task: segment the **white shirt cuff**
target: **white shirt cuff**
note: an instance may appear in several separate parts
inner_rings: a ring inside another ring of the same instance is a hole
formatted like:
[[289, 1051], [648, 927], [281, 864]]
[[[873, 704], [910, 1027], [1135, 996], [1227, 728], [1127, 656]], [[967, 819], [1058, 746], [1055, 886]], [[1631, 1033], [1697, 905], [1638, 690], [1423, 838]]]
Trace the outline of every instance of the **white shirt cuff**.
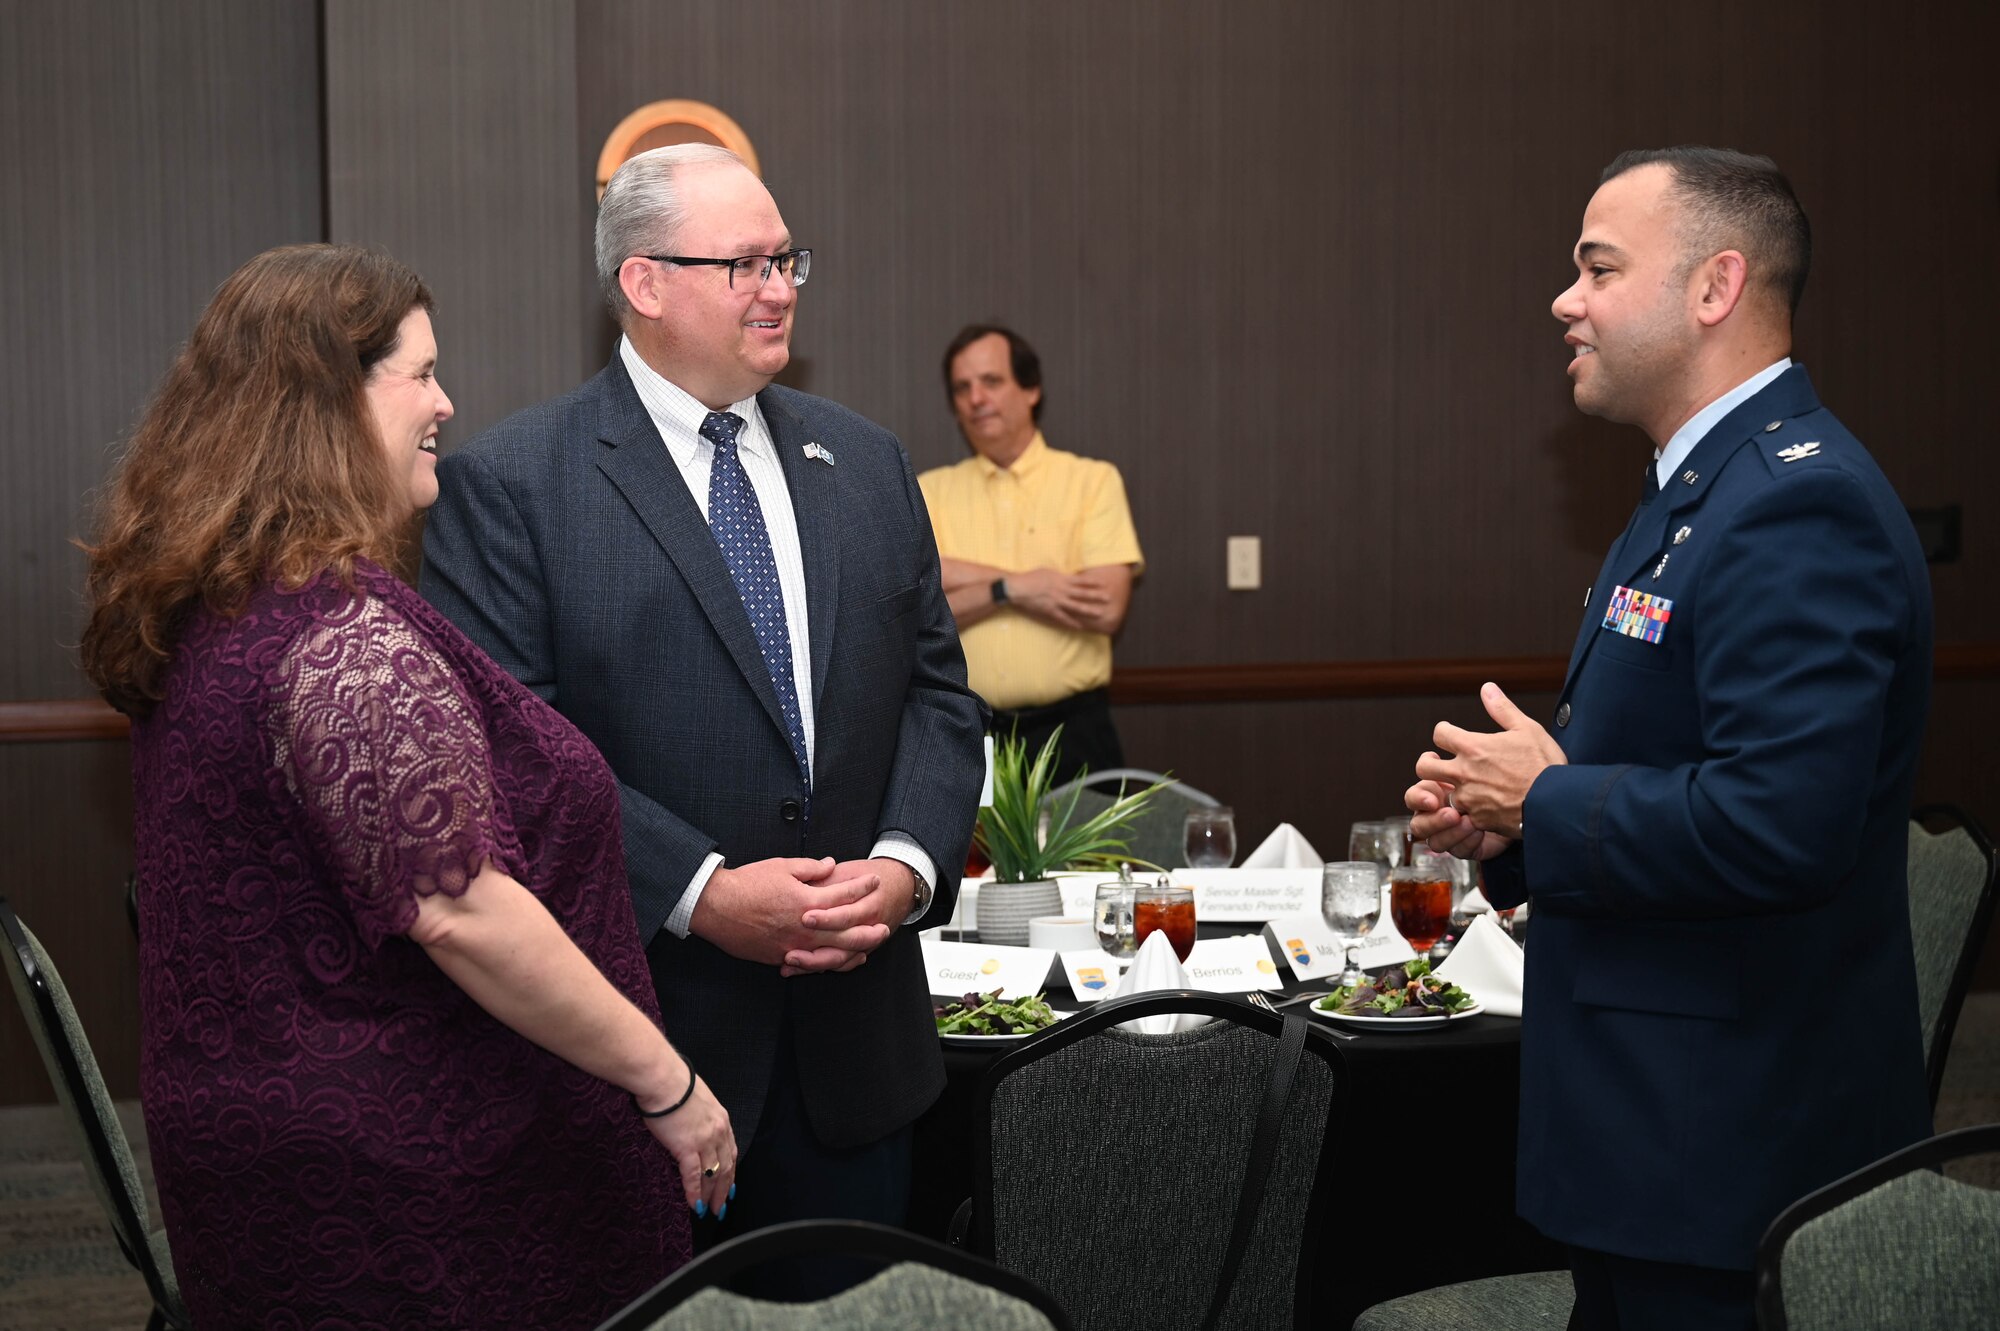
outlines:
[[720, 852], [711, 852], [700, 866], [667, 919], [665, 927], [676, 936], [683, 939], [689, 937], [693, 914], [700, 897], [713, 874], [724, 863]]
[[[926, 884], [930, 886], [934, 894], [938, 880], [934, 862], [913, 838], [899, 831], [889, 830], [881, 833], [868, 858], [887, 857], [906, 864]], [[918, 920], [926, 908], [914, 909], [902, 923], [906, 925]]]

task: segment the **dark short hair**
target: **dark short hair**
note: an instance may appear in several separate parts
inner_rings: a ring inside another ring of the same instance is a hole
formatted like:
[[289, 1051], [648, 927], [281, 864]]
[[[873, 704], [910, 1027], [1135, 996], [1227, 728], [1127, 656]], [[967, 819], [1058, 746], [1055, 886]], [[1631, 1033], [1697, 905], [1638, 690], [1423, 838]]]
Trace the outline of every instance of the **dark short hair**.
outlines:
[[[1018, 385], [1025, 389], [1037, 389], [1043, 387], [1039, 356], [1027, 341], [1009, 328], [993, 324], [971, 324], [962, 329], [947, 346], [942, 361], [942, 373], [948, 402], [953, 400], [951, 376], [953, 363], [958, 355], [974, 342], [993, 335], [1001, 336], [1008, 342], [1012, 374]], [[1031, 418], [1038, 424], [1046, 393], [1032, 407]]]
[[1681, 231], [1689, 267], [1725, 249], [1739, 249], [1749, 262], [1751, 283], [1762, 282], [1785, 299], [1788, 310], [1795, 314], [1804, 290], [1811, 263], [1811, 225], [1788, 181], [1770, 157], [1689, 144], [1670, 148], [1630, 150], [1620, 154], [1602, 171], [1600, 185], [1639, 167], [1655, 164], [1666, 165], [1675, 179], [1669, 195], [1684, 207]]

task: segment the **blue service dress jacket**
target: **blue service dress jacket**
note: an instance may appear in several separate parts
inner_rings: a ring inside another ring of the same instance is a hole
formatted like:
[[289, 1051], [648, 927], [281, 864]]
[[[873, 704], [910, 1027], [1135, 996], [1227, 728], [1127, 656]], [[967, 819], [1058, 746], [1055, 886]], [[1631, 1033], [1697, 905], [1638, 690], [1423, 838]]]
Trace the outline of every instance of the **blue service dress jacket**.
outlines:
[[889, 431], [834, 403], [773, 385], [757, 396], [791, 495], [804, 562], [815, 718], [813, 789], [806, 790], [758, 641], [718, 543], [616, 355], [606, 369], [574, 391], [515, 414], [440, 461], [440, 497], [427, 518], [421, 592], [508, 671], [551, 703], [600, 748], [620, 782], [622, 830], [632, 902], [669, 1033], [729, 1110], [739, 1143], [754, 1137], [785, 1022], [814, 1133], [829, 1147], [870, 1143], [914, 1120], [945, 1085], [916, 928], [901, 927], [854, 972], [790, 978], [663, 925], [711, 850], [731, 866], [773, 857], [863, 858], [887, 829], [914, 837], [939, 870], [927, 923], [950, 915], [982, 785], [984, 707], [970, 690], [924, 503], [903, 448]]
[[1660, 1261], [1747, 1270], [1764, 1228], [1793, 1199], [1931, 1132], [1906, 892], [1907, 818], [1930, 694], [1933, 609], [1925, 561], [1901, 502], [1866, 450], [1819, 402], [1803, 369], [1795, 365], [1715, 425], [1658, 494], [1641, 504], [1595, 582], [1550, 730], [1568, 759], [1537, 777], [1524, 804], [1521, 841], [1487, 865], [1488, 895], [1502, 908], [1532, 896], [1535, 913], [1527, 950], [1517, 1208], [1546, 1235], [1575, 1246]]

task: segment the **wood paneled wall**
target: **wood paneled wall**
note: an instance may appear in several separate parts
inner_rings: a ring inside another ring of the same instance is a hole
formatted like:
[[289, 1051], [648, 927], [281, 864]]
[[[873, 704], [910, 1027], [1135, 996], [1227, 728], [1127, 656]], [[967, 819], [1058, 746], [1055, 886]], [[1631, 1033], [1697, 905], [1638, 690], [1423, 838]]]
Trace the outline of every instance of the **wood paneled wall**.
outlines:
[[[623, 113], [658, 96], [709, 99], [744, 124], [794, 234], [817, 251], [798, 317], [796, 385], [845, 402], [899, 431], [920, 467], [962, 457], [936, 368], [941, 347], [965, 321], [994, 317], [1023, 331], [1043, 354], [1050, 441], [1120, 463], [1149, 560], [1118, 657], [1129, 664], [1567, 653], [1583, 589], [1628, 512], [1648, 446], [1636, 431], [1580, 417], [1570, 403], [1553, 296], [1574, 277], [1567, 257], [1599, 168], [1625, 146], [1707, 140], [1772, 153], [1790, 173], [1816, 224], [1820, 252], [1799, 328], [1799, 351], [1832, 405], [1878, 453], [1910, 504], [1964, 503], [1966, 559], [1937, 573], [1941, 638], [1978, 638], [2000, 563], [2000, 455], [1977, 441], [2000, 275], [1981, 262], [1927, 275], [1909, 262], [1927, 237], [1997, 235], [1995, 120], [1968, 115], [2000, 32], [1993, 6], [1956, 3], [1904, 8], [1701, 0], [1673, 7], [1430, 2], [930, 5], [868, 0], [801, 6], [782, 0], [578, 0], [580, 174]], [[1263, 537], [1265, 586], [1252, 594], [1224, 590], [1224, 537]]]
[[[0, 4], [0, 453], [0, 700], [72, 698], [91, 692], [74, 665], [83, 560], [69, 542], [89, 532], [91, 494], [108, 473], [116, 449], [217, 284], [248, 257], [273, 245], [323, 238], [317, 12], [310, 0], [95, 0], [73, 3]], [[0, 745], [0, 890], [38, 933], [63, 973], [118, 1094], [135, 1092], [138, 1011], [132, 936], [124, 911], [123, 880], [131, 866], [130, 799], [124, 744]], [[53, 1096], [11, 998], [0, 1005], [0, 1102], [43, 1101]]]
[[578, 64], [573, 6], [565, 0], [494, 4], [486, 0], [430, 0], [415, 9], [405, 0], [329, 0], [325, 7], [328, 239], [381, 246], [423, 273], [438, 303], [434, 324], [440, 351], [439, 377], [458, 413], [439, 434], [446, 449], [521, 406], [570, 389], [584, 376], [586, 340], [594, 335], [597, 310], [587, 244], [595, 214], [590, 169], [575, 160]]
[[[215, 282], [268, 244], [326, 237], [379, 243], [422, 270], [438, 295], [443, 381], [460, 408], [445, 445], [601, 365], [612, 339], [590, 279], [591, 176], [603, 137], [634, 106], [669, 96], [713, 101], [749, 131], [794, 234], [818, 251], [787, 382], [837, 399], [896, 428], [921, 467], [961, 457], [938, 377], [940, 348], [969, 319], [1009, 321], [1043, 352], [1051, 442], [1120, 464], [1150, 562], [1118, 657], [1126, 666], [1563, 654], [1604, 545], [1621, 526], [1646, 449], [1639, 435], [1574, 413], [1549, 300], [1569, 279], [1567, 253], [1599, 167], [1627, 145], [1709, 140], [1772, 153], [1789, 170], [1814, 220], [1819, 254], [1799, 326], [1799, 356], [1913, 505], [1962, 504], [1964, 556], [1934, 571], [1941, 640], [1992, 641], [1991, 589], [2000, 577], [2000, 472], [1982, 402], [2000, 274], [1976, 253], [2000, 228], [2000, 124], [1980, 112], [2000, 10], [1966, 0], [1919, 6], [1694, 0], [1677, 7], [1217, 0], [937, 5], [898, 0], [550, 0], [546, 3], [362, 0], [20, 0], [0, 7], [0, 522], [0, 701], [84, 695], [71, 660], [86, 496]], [[1249, 836], [1284, 817], [1331, 850], [1351, 819], [1387, 812], [1435, 719], [1476, 720], [1472, 698], [1137, 706], [1121, 716], [1133, 762], [1173, 769], [1237, 804]], [[121, 745], [0, 748], [0, 882], [70, 971], [120, 1094], [131, 1091], [132, 959], [116, 890], [130, 857]], [[1921, 795], [1955, 799], [2000, 824], [2000, 791], [1980, 748], [2000, 717], [2000, 684], [1985, 678], [1940, 685]], [[15, 1015], [0, 1003], [0, 1100], [47, 1097]], [[1264, 539], [1264, 589], [1225, 591], [1222, 543], [1232, 533]]]
[[[1567, 654], [1585, 587], [1629, 511], [1649, 446], [1640, 433], [1576, 414], [1551, 299], [1574, 278], [1568, 254], [1599, 169], [1626, 146], [1709, 141], [1770, 153], [1786, 168], [1814, 221], [1818, 254], [1799, 323], [1797, 354], [1912, 505], [1963, 505], [1964, 558], [1933, 570], [1941, 641], [1992, 640], [1992, 588], [2000, 577], [2000, 453], [1987, 444], [1983, 398], [2000, 274], [1991, 264], [1913, 265], [1928, 237], [2000, 235], [2000, 122], [1971, 113], [2000, 34], [2000, 9], [1966, 2], [1910, 8], [1700, 0], [1678, 7], [1336, 3], [922, 5], [862, 0], [803, 7], [777, 0], [578, 0], [579, 175], [630, 108], [666, 95], [712, 100], [744, 124], [795, 236], [817, 248], [787, 381], [845, 402], [898, 430], [920, 468], [963, 456], [937, 371], [940, 349], [965, 321], [1010, 322], [1042, 352], [1050, 441], [1121, 465], [1149, 563], [1117, 654], [1121, 665]], [[1130, 758], [1235, 797], [1257, 829], [1279, 817], [1331, 829], [1390, 806], [1438, 708], [1274, 702], [1244, 707], [1133, 709], [1122, 717]], [[2000, 684], [1942, 688], [1924, 785], [2000, 820], [2000, 782], [1962, 746], [2000, 717]], [[1223, 540], [1233, 533], [1263, 538], [1263, 590], [1226, 591]]]

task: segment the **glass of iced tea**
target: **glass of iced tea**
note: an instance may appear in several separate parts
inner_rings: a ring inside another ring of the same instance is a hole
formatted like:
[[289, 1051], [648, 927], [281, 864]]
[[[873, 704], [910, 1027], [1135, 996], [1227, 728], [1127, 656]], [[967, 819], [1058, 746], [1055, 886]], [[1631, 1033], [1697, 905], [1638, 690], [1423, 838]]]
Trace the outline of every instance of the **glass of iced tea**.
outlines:
[[1453, 887], [1451, 872], [1448, 863], [1434, 861], [1398, 866], [1391, 870], [1389, 879], [1391, 915], [1396, 927], [1418, 956], [1425, 956], [1446, 931], [1452, 907]]
[[1154, 931], [1164, 931], [1177, 957], [1184, 963], [1189, 959], [1196, 940], [1196, 913], [1192, 887], [1161, 885], [1154, 887], [1142, 885], [1135, 894], [1133, 913], [1135, 939], [1141, 947]]

